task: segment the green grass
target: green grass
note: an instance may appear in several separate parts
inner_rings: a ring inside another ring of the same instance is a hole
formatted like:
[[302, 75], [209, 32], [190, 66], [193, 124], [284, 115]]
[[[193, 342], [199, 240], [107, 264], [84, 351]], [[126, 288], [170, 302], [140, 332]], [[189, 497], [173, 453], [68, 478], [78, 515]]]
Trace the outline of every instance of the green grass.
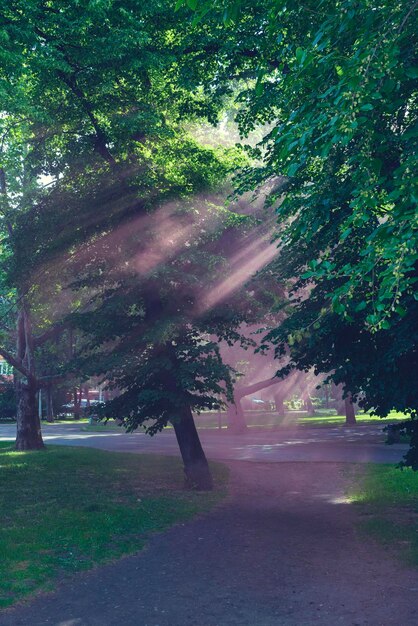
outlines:
[[125, 433], [125, 429], [117, 424], [114, 420], [107, 422], [96, 422], [92, 424], [88, 422], [82, 426], [82, 431], [91, 432], [114, 432]]
[[391, 552], [395, 551], [404, 560], [410, 565], [418, 567], [418, 472], [414, 472], [410, 469], [401, 470], [392, 465], [370, 464], [361, 467], [357, 466], [352, 477], [352, 484], [347, 498], [359, 507], [362, 517], [361, 528], [369, 535], [380, 541]]
[[[321, 414], [318, 410], [318, 415], [314, 417], [307, 417], [305, 412], [292, 411], [286, 413], [286, 417], [279, 417], [276, 413], [269, 411], [245, 411], [245, 418], [248, 426], [252, 428], [274, 428], [296, 423], [302, 425], [311, 427], [334, 426], [343, 426], [345, 422], [345, 416], [341, 415], [329, 415]], [[100, 423], [90, 424], [86, 418], [76, 421], [72, 419], [64, 420], [57, 420], [54, 424], [80, 424], [83, 430], [90, 432], [124, 432], [124, 429], [119, 427], [112, 419], [107, 423]], [[227, 418], [225, 413], [219, 414], [215, 412], [205, 412], [196, 417], [196, 425], [198, 429], [202, 429], [219, 430], [219, 426], [223, 429], [227, 428]], [[359, 414], [356, 418], [358, 424], [382, 424], [382, 426], [396, 421], [406, 419], [406, 416], [400, 413], [392, 412], [389, 417], [384, 419], [366, 414]]]
[[[297, 423], [309, 426], [333, 426], [344, 425], [346, 417], [338, 414], [337, 416], [300, 417], [298, 418]], [[391, 412], [387, 418], [381, 418], [377, 416], [372, 416], [368, 414], [360, 414], [356, 416], [356, 422], [359, 424], [373, 424], [377, 425], [382, 424], [382, 426], [398, 421], [406, 420], [408, 417], [401, 413]]]
[[[344, 426], [346, 417], [342, 415], [330, 415], [322, 414], [319, 410], [317, 416], [313, 417], [307, 417], [306, 412], [294, 411], [287, 412], [285, 417], [279, 417], [275, 412], [267, 411], [244, 411], [245, 417], [248, 426], [254, 428], [271, 428], [285, 426], [292, 424], [298, 424], [310, 427], [335, 426]], [[226, 429], [227, 423], [227, 418], [225, 413], [221, 413], [220, 420], [217, 413], [208, 412], [202, 414], [196, 418], [196, 424], [199, 429], [206, 428], [215, 429], [219, 429], [219, 425]], [[382, 426], [400, 420], [406, 419], [405, 414], [393, 412], [385, 419], [367, 414], [360, 414], [356, 416], [357, 424], [382, 424]]]
[[78, 420], [76, 420], [72, 417], [64, 418], [57, 417], [53, 422], [47, 422], [49, 421], [43, 419], [42, 421], [42, 425], [52, 426], [56, 424], [88, 424], [89, 422], [88, 418], [87, 417], [83, 417]]
[[42, 452], [14, 452], [9, 443], [0, 443], [0, 607], [5, 607], [32, 593], [53, 588], [54, 582], [66, 575], [91, 568], [96, 565], [142, 549], [150, 535], [207, 510], [216, 504], [226, 492], [227, 469], [218, 463], [211, 466], [217, 488], [211, 494], [188, 492], [183, 489], [183, 474], [180, 461], [175, 458], [105, 452], [98, 450], [53, 446]]

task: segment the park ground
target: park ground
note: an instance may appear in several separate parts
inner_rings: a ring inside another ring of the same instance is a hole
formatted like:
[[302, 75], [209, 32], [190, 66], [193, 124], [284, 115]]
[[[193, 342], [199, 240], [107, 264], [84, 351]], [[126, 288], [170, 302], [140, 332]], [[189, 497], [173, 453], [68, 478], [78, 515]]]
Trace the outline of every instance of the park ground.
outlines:
[[[255, 449], [249, 460], [225, 459], [230, 471], [229, 496], [222, 500], [226, 474], [220, 465], [216, 466], [217, 491], [206, 504], [200, 495], [182, 493], [178, 460], [170, 458], [170, 433], [161, 436], [158, 450], [168, 456], [125, 455], [83, 449], [51, 447], [44, 455], [44, 461], [36, 454], [8, 454], [8, 459], [23, 475], [34, 458], [48, 470], [46, 482], [38, 473], [38, 488], [50, 497], [51, 512], [64, 498], [78, 520], [94, 518], [95, 535], [79, 531], [74, 541], [81, 542], [85, 553], [72, 554], [69, 545], [62, 545], [54, 581], [43, 581], [43, 588], [55, 589], [0, 613], [1, 626], [56, 624], [62, 626], [104, 625], [193, 626], [342, 624], [347, 625], [415, 625], [418, 621], [415, 598], [418, 587], [418, 484], [416, 474], [395, 469], [393, 464], [354, 463], [346, 458], [359, 455], [358, 449], [403, 452], [403, 446], [385, 447], [370, 425], [360, 434], [348, 433], [343, 443], [331, 431], [318, 437], [317, 450], [322, 451], [338, 446], [344, 461], [299, 461], [300, 448], [311, 450], [316, 446], [311, 430], [283, 435], [281, 443], [266, 458], [259, 434], [245, 444], [233, 438], [228, 447], [238, 456], [244, 448]], [[18, 484], [10, 483], [8, 497], [23, 520], [46, 508], [39, 491], [35, 497], [31, 487], [20, 497]], [[104, 447], [105, 434], [94, 435], [67, 430], [67, 440], [58, 424], [54, 442], [69, 443], [68, 436]], [[146, 545], [148, 549], [86, 572], [92, 542], [95, 546], [94, 560], [99, 561], [134, 552]], [[16, 581], [31, 586], [29, 556], [21, 554]], [[54, 526], [64, 521], [59, 517], [44, 520], [50, 544]], [[47, 564], [52, 552], [37, 544], [40, 555], [34, 562]], [[112, 434], [108, 434], [113, 446], [127, 446]], [[16, 535], [21, 551], [31, 543]], [[289, 463], [285, 454], [294, 449], [295, 459]], [[143, 436], [136, 436], [135, 445], [140, 452]], [[117, 478], [112, 478], [116, 466], [122, 471]], [[157, 472], [151, 497], [152, 476], [157, 467]], [[71, 455], [82, 455], [72, 463]], [[62, 475], [57, 483], [57, 466]], [[62, 532], [58, 525], [55, 541]], [[32, 583], [38, 572], [32, 571]]]

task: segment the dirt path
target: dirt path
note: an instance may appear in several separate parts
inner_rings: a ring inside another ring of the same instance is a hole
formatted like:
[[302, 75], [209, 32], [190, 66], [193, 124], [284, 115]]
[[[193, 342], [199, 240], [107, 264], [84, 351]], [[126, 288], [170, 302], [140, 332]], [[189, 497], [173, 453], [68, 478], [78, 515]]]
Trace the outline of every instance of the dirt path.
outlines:
[[332, 463], [296, 463], [264, 464], [231, 462], [231, 496], [221, 508], [205, 517], [155, 537], [145, 552], [81, 576], [50, 594], [2, 615], [0, 619], [1, 626], [120, 626], [308, 626], [313, 625], [342, 626], [415, 626], [418, 622], [418, 572], [406, 569], [388, 556], [380, 547], [364, 540], [354, 528], [359, 514], [356, 507], [341, 502], [344, 492], [343, 466]]

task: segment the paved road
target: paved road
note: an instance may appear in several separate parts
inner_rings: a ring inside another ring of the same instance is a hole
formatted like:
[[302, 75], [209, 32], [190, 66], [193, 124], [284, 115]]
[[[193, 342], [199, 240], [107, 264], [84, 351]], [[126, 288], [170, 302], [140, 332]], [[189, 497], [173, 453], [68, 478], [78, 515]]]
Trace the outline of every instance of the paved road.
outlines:
[[[208, 458], [222, 460], [241, 460], [261, 462], [315, 461], [320, 462], [362, 462], [399, 463], [408, 446], [398, 444], [389, 446], [382, 444], [382, 425], [360, 425], [352, 428], [331, 427], [313, 428], [291, 426], [278, 430], [250, 431], [245, 435], [237, 436], [231, 435], [224, 431], [199, 431]], [[47, 443], [93, 447], [105, 450], [179, 455], [178, 448], [173, 431], [169, 429], [152, 438], [142, 433], [127, 434], [123, 432], [83, 432], [81, 424], [43, 425], [43, 436]], [[15, 436], [15, 425], [0, 425], [0, 441], [13, 440]]]

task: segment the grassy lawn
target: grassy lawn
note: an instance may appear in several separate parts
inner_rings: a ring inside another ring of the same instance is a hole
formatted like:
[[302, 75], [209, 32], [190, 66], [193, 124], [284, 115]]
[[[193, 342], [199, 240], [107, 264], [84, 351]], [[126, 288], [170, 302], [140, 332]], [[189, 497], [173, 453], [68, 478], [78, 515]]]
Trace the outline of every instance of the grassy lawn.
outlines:
[[45, 420], [42, 421], [42, 424], [46, 425], [63, 424], [87, 424], [89, 423], [89, 419], [87, 417], [83, 417], [77, 420], [76, 420], [72, 418], [55, 418], [53, 422], [49, 422]]
[[53, 588], [55, 582], [65, 576], [139, 550], [143, 547], [151, 534], [210, 509], [226, 494], [227, 469], [218, 463], [212, 466], [217, 487], [213, 493], [203, 494], [183, 491], [183, 475], [180, 461], [174, 458], [106, 452], [88, 449], [52, 446], [41, 452], [15, 452], [9, 443], [0, 443], [0, 607], [5, 607], [34, 592]]
[[[344, 425], [346, 417], [341, 415], [337, 415], [335, 416], [302, 417], [297, 418], [297, 423], [309, 426], [333, 426]], [[377, 425], [381, 424], [383, 426], [397, 421], [401, 421], [408, 418], [402, 413], [391, 412], [387, 418], [381, 418], [377, 416], [372, 416], [368, 414], [360, 414], [355, 417], [358, 424], [372, 424]]]
[[[318, 410], [318, 415], [314, 417], [307, 417], [305, 412], [291, 411], [287, 412], [285, 417], [279, 417], [276, 413], [268, 411], [244, 411], [245, 417], [248, 427], [267, 428], [286, 426], [293, 424], [297, 424], [310, 427], [335, 426], [344, 426], [346, 417], [342, 415], [331, 415], [321, 414]], [[215, 413], [208, 412], [196, 417], [196, 424], [198, 428], [206, 428], [219, 429], [219, 426], [226, 429], [227, 423], [227, 418], [224, 412], [220, 417]], [[405, 415], [401, 413], [392, 412], [388, 417], [384, 419], [366, 414], [360, 414], [356, 416], [357, 424], [374, 424], [383, 426], [397, 421], [406, 419]]]
[[408, 469], [401, 470], [392, 465], [369, 464], [362, 467], [356, 466], [348, 498], [360, 509], [363, 516], [361, 526], [364, 531], [384, 544], [389, 550], [393, 551], [409, 564], [418, 567], [418, 473]]
[[[309, 427], [336, 426], [343, 426], [345, 423], [345, 416], [341, 415], [331, 415], [321, 414], [318, 410], [318, 415], [314, 417], [306, 417], [306, 412], [292, 411], [286, 413], [286, 417], [279, 417], [274, 412], [266, 411], [245, 411], [245, 417], [247, 424], [250, 428], [272, 428], [294, 424], [298, 424]], [[120, 427], [112, 420], [106, 423], [98, 423], [90, 424], [88, 418], [83, 418], [77, 421], [72, 419], [64, 420], [58, 420], [48, 425], [59, 424], [79, 424], [82, 430], [89, 432], [124, 432], [124, 429]], [[215, 412], [205, 412], [196, 417], [196, 425], [198, 429], [203, 429], [218, 430], [227, 428], [227, 418], [225, 413], [219, 414]], [[357, 424], [382, 424], [382, 427], [387, 424], [406, 419], [405, 414], [392, 412], [388, 417], [384, 419], [366, 414], [360, 414], [356, 416]]]
[[88, 422], [82, 425], [82, 430], [86, 432], [115, 432], [124, 433], [125, 429], [117, 424], [114, 420], [111, 420], [107, 422], [94, 422], [92, 425]]

